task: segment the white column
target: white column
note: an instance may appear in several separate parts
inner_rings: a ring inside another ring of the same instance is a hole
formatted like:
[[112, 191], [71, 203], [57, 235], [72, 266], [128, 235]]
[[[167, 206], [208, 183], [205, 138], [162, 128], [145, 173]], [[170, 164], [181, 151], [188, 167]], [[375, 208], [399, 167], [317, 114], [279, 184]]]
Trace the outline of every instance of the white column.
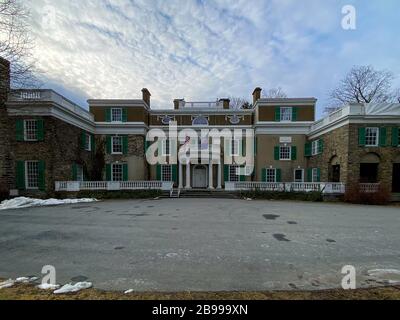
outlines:
[[179, 161], [179, 187], [178, 185], [179, 189], [181, 189], [183, 188], [183, 167], [181, 161]]
[[209, 189], [214, 189], [213, 182], [213, 165], [210, 161], [209, 168]]
[[222, 189], [222, 166], [220, 161], [218, 164], [218, 184], [217, 189]]
[[189, 189], [191, 188], [190, 179], [190, 161], [188, 158], [186, 165], [186, 187], [184, 188]]

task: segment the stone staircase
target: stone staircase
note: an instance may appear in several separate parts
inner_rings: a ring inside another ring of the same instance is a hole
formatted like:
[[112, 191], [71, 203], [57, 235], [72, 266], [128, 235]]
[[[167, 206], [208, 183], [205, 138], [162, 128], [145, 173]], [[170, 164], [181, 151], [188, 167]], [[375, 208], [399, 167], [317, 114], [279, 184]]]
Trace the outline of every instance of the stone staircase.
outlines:
[[181, 190], [180, 197], [181, 198], [212, 198], [233, 199], [238, 199], [239, 197], [237, 193], [233, 192], [228, 192], [224, 190], [217, 190], [197, 189], [192, 189], [188, 190]]

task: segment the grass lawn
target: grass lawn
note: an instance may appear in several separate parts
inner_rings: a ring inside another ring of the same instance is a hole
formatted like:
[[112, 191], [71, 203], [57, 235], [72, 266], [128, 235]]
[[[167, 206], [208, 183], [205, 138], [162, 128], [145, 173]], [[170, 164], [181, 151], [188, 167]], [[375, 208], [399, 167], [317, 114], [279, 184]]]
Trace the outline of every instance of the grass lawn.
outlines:
[[124, 294], [120, 292], [109, 292], [92, 289], [84, 290], [76, 294], [60, 295], [53, 294], [51, 290], [49, 291], [40, 290], [32, 285], [26, 284], [18, 284], [12, 287], [0, 290], [0, 300], [204, 300], [284, 300], [354, 300], [361, 300], [365, 299], [380, 300], [400, 300], [400, 286], [395, 286], [354, 290], [350, 291], [338, 290], [310, 291], [288, 291], [266, 292], [190, 292], [168, 293], [157, 293], [149, 292], [145, 293], [141, 292], [128, 294]]

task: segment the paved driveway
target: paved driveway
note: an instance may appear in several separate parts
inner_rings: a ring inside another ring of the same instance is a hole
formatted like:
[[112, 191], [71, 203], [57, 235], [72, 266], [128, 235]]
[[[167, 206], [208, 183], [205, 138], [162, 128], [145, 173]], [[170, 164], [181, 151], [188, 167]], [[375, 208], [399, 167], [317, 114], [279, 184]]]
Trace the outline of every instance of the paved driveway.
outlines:
[[22, 209], [0, 212], [0, 277], [4, 278], [39, 274], [43, 265], [56, 266], [58, 283], [90, 279], [96, 288], [123, 290], [131, 288], [139, 291], [224, 290], [316, 289], [340, 286], [341, 277], [340, 270], [345, 265], [355, 265], [358, 273], [358, 286], [375, 285], [366, 275], [366, 270], [379, 268], [400, 269], [400, 209], [395, 207], [381, 207], [299, 202], [255, 201], [211, 199], [165, 199], [149, 201], [111, 201], [55, 207]]

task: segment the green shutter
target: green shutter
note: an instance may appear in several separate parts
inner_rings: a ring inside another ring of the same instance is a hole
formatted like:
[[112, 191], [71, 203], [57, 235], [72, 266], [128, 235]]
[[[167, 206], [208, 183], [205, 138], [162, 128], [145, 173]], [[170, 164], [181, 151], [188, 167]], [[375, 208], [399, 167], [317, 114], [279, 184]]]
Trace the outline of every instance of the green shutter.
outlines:
[[261, 173], [262, 177], [262, 182], [266, 182], [267, 178], [266, 173], [267, 169], [266, 168], [262, 168], [262, 175]]
[[298, 109], [297, 107], [293, 107], [292, 110], [292, 121], [297, 121], [298, 115]]
[[25, 162], [23, 161], [17, 161], [16, 166], [16, 186], [18, 190], [24, 190], [25, 188]]
[[157, 181], [161, 181], [162, 177], [161, 176], [161, 165], [159, 164], [157, 164], [156, 169], [156, 179]]
[[292, 146], [291, 151], [291, 160], [297, 160], [297, 148], [296, 146]]
[[37, 120], [37, 140], [40, 141], [44, 141], [44, 121], [42, 119], [38, 119], [40, 120]]
[[307, 142], [305, 145], [305, 157], [309, 157], [313, 154], [311, 154], [312, 150], [312, 144], [311, 142]]
[[123, 108], [122, 111], [122, 122], [127, 122], [127, 108]]
[[128, 136], [123, 136], [122, 138], [123, 150], [123, 154], [126, 155], [128, 154]]
[[107, 136], [106, 139], [106, 150], [107, 154], [111, 154], [112, 150], [112, 141], [111, 136]]
[[281, 111], [280, 107], [276, 107], [275, 110], [275, 120], [276, 122], [280, 122], [281, 116]]
[[319, 148], [318, 152], [321, 154], [323, 153], [324, 149], [324, 143], [323, 139], [319, 139], [321, 140], [318, 140], [318, 150]]
[[150, 145], [150, 142], [146, 140], [146, 136], [144, 139], [145, 139], [144, 142], [144, 154], [146, 155], [148, 149]]
[[398, 147], [400, 143], [399, 142], [399, 128], [397, 127], [393, 127], [392, 130], [392, 146], [394, 147]]
[[105, 111], [105, 116], [106, 122], [111, 122], [111, 110], [110, 108], [106, 108]]
[[112, 168], [111, 164], [106, 164], [106, 181], [111, 181], [111, 177], [112, 179], [111, 174]]
[[274, 160], [279, 161], [280, 159], [280, 148], [279, 146], [275, 146], [274, 149]]
[[78, 164], [74, 163], [72, 165], [72, 181], [77, 181], [77, 165]]
[[282, 173], [281, 169], [276, 169], [276, 182], [281, 182], [282, 180]]
[[225, 182], [229, 182], [229, 165], [224, 165], [224, 180]]
[[313, 170], [312, 168], [308, 168], [307, 171], [307, 180], [308, 182], [312, 182], [312, 170]]
[[16, 137], [17, 141], [24, 141], [24, 120], [20, 119], [17, 119], [16, 122]]
[[359, 128], [359, 146], [365, 146], [366, 142], [366, 136], [365, 138], [366, 131], [365, 133], [366, 129], [364, 128]]
[[383, 127], [379, 129], [379, 146], [384, 147], [386, 146], [387, 136], [387, 131], [385, 127]]
[[125, 163], [123, 165], [123, 181], [128, 181], [128, 165], [129, 164]]
[[256, 137], [254, 137], [254, 155], [257, 155], [257, 150], [258, 138]]
[[43, 161], [39, 161], [38, 165], [39, 167], [39, 173], [38, 178], [39, 190], [44, 191], [45, 191], [45, 162]]
[[178, 177], [177, 170], [178, 168], [176, 164], [175, 164], [173, 165], [172, 166], [172, 180], [176, 183], [178, 183]]
[[320, 168], [317, 168], [317, 181], [315, 182], [320, 182], [321, 180], [321, 172]]

